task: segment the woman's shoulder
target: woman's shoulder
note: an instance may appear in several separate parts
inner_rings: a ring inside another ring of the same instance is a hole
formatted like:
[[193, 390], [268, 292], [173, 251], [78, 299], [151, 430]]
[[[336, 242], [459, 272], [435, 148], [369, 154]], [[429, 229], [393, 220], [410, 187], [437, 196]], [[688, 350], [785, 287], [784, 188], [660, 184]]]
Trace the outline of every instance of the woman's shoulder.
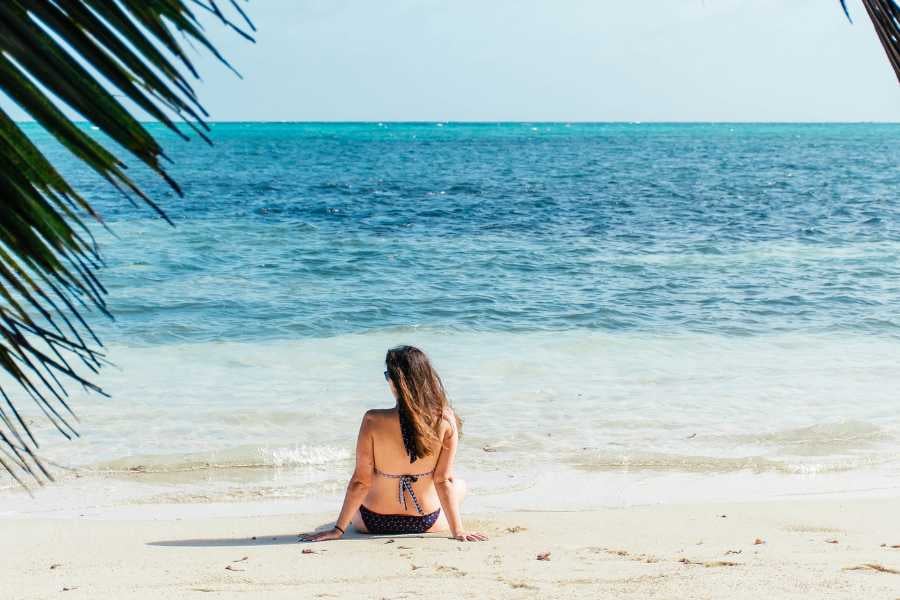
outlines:
[[363, 418], [363, 423], [371, 425], [377, 425], [385, 422], [391, 419], [396, 419], [397, 411], [393, 408], [387, 408], [383, 409], [370, 409], [366, 411]]

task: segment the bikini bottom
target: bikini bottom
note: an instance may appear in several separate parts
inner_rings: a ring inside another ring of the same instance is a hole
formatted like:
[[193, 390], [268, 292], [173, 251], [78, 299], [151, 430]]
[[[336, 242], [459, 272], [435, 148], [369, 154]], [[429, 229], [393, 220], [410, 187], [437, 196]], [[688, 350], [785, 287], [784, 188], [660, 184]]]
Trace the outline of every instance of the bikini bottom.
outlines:
[[376, 534], [401, 534], [424, 533], [432, 527], [440, 516], [441, 509], [422, 515], [410, 515], [382, 514], [371, 511], [364, 506], [360, 506], [360, 515], [369, 533]]

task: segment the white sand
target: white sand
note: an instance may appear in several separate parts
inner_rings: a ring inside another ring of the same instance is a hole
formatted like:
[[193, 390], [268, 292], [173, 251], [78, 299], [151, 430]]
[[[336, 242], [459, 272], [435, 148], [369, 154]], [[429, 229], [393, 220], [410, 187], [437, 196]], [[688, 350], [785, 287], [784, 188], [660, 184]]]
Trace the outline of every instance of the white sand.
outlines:
[[[470, 544], [429, 537], [348, 537], [338, 542], [298, 544], [296, 533], [326, 524], [333, 515], [307, 515], [175, 520], [0, 519], [0, 599], [63, 598], [67, 599], [264, 598], [744, 598], [748, 599], [795, 598], [900, 599], [900, 546], [900, 516], [900, 499], [882, 499], [798, 500], [744, 504], [671, 505], [578, 512], [515, 512], [469, 517], [469, 523], [492, 536], [489, 542]], [[540, 552], [550, 552], [549, 562], [535, 559]]]

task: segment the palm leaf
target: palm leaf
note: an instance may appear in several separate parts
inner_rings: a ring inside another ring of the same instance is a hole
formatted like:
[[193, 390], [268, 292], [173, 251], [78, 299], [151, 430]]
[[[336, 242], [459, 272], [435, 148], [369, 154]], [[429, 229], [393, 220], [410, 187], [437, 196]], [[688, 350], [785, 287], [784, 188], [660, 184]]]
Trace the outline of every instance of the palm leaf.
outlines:
[[[132, 156], [159, 174], [179, 196], [182, 191], [163, 167], [164, 149], [111, 92], [110, 87], [182, 138], [188, 137], [175, 122], [181, 120], [207, 141], [206, 114], [187, 78], [198, 76], [185, 51], [185, 44], [195, 42], [231, 67], [208, 40], [194, 10], [198, 9], [252, 41], [252, 36], [232, 21], [213, 0], [6, 0], [0, 4], [0, 90], [50, 133], [73, 155], [123, 193], [130, 202], [143, 201], [165, 219], [163, 211], [125, 174], [125, 163], [69, 119], [56, 104], [63, 103], [97, 127]], [[76, 366], [94, 373], [105, 363], [101, 344], [82, 313], [98, 311], [109, 316], [104, 297], [106, 291], [94, 273], [103, 263], [84, 217], [103, 222], [89, 202], [72, 187], [10, 117], [0, 109], [0, 194], [4, 201], [0, 214], [0, 368], [37, 407], [57, 431], [68, 438], [77, 436], [75, 414], [69, 404], [65, 384], [72, 382], [102, 394], [102, 390], [80, 374]], [[0, 467], [25, 486], [21, 473], [40, 484], [53, 478], [35, 455], [39, 443], [6, 389], [0, 384]], [[229, 6], [252, 31], [253, 25], [235, 2]]]
[[[900, 3], [896, 0], [861, 0], [872, 23], [898, 80], [900, 83]], [[846, 0], [840, 0], [841, 5], [848, 19], [850, 19], [850, 14], [846, 4]]]

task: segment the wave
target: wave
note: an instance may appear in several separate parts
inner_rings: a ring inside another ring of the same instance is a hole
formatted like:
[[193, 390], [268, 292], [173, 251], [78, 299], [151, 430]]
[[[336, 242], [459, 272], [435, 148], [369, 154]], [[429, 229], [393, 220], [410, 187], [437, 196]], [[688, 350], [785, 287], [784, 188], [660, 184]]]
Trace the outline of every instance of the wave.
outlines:
[[243, 446], [221, 450], [197, 453], [134, 455], [97, 463], [88, 467], [87, 471], [110, 474], [133, 473], [169, 473], [227, 469], [283, 469], [309, 467], [344, 463], [352, 457], [347, 449], [328, 446], [315, 446], [299, 445], [291, 447], [284, 446], [276, 447]]
[[868, 449], [882, 443], [894, 441], [896, 437], [885, 428], [869, 423], [849, 420], [840, 422], [815, 424], [809, 426], [762, 433], [751, 433], [711, 436], [706, 437], [706, 441], [730, 444], [735, 443], [774, 448], [780, 455], [805, 456], [831, 455]]
[[728, 473], [745, 471], [755, 473], [769, 472], [796, 475], [847, 472], [865, 468], [873, 468], [890, 463], [890, 459], [871, 456], [855, 458], [841, 458], [812, 462], [778, 460], [759, 456], [725, 457], [660, 453], [653, 452], [611, 453], [583, 451], [571, 454], [564, 462], [579, 470], [592, 472], [611, 471], [630, 471], [704, 473]]

